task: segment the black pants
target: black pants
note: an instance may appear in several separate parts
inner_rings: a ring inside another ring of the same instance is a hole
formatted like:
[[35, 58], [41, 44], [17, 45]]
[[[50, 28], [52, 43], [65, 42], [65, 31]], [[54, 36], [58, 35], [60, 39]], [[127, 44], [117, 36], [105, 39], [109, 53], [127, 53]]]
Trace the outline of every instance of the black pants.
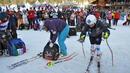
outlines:
[[108, 19], [109, 23], [110, 28], [111, 26], [111, 19]]
[[91, 44], [93, 44], [100, 45], [102, 40], [102, 35], [100, 35], [96, 37], [91, 37], [90, 35], [89, 39]]
[[12, 38], [17, 38], [17, 34], [16, 30], [12, 30], [11, 34], [12, 36]]
[[116, 25], [117, 27], [118, 19], [114, 19], [113, 24], [114, 25]]
[[[12, 38], [10, 32], [4, 31], [0, 31], [0, 50], [2, 50], [7, 49], [7, 45], [8, 41]], [[4, 36], [4, 37], [3, 38], [3, 36]]]

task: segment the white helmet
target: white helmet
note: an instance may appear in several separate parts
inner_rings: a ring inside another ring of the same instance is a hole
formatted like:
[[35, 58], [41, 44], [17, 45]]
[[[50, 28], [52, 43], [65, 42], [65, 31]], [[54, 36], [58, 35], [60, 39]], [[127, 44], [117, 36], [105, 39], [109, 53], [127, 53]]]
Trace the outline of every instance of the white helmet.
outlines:
[[86, 19], [86, 24], [89, 25], [95, 24], [97, 20], [95, 16], [96, 15], [91, 15], [91, 14], [87, 16]]

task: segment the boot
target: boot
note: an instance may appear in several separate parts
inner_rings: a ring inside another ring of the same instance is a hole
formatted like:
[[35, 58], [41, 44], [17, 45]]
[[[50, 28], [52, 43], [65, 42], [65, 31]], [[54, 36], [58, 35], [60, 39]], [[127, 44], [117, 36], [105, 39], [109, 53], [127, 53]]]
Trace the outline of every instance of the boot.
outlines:
[[1, 49], [0, 51], [0, 56], [2, 56], [3, 55], [3, 51]]

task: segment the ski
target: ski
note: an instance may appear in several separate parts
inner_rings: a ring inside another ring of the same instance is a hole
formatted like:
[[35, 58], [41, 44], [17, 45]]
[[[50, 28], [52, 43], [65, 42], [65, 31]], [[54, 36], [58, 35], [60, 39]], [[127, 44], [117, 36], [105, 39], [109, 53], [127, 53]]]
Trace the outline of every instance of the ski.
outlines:
[[97, 62], [98, 73], [101, 73], [100, 68], [100, 61]]
[[[18, 62], [12, 64], [8, 66], [9, 69], [13, 69], [20, 66], [24, 65], [37, 59], [41, 57], [42, 57], [42, 52], [41, 52], [35, 56], [28, 59], [25, 59]], [[68, 58], [75, 54], [75, 52], [74, 52], [68, 56], [59, 58], [58, 60], [60, 60]]]
[[45, 68], [49, 68], [54, 66], [55, 65], [59, 63], [65, 62], [71, 60], [78, 55], [77, 53], [73, 53], [68, 56], [59, 60], [55, 61], [51, 61], [47, 62], [47, 63], [45, 67]]
[[92, 63], [94, 56], [91, 56], [90, 59], [89, 63], [85, 72], [86, 73], [90, 73], [90, 70], [89, 69]]
[[58, 60], [60, 60], [68, 58], [74, 55], [75, 54], [77, 53], [75, 52], [71, 53], [70, 55], [58, 58]]
[[[100, 67], [101, 68], [100, 62], [101, 56], [99, 55], [97, 55], [97, 73], [101, 73]], [[90, 58], [90, 60], [85, 73], [90, 73], [90, 70], [89, 69], [92, 63], [94, 57], [93, 54]]]
[[7, 67], [10, 69], [14, 69], [15, 68], [23, 65], [35, 60], [41, 57], [42, 56], [42, 52], [41, 52], [35, 56], [31, 58], [22, 60], [13, 64], [12, 64], [9, 66]]

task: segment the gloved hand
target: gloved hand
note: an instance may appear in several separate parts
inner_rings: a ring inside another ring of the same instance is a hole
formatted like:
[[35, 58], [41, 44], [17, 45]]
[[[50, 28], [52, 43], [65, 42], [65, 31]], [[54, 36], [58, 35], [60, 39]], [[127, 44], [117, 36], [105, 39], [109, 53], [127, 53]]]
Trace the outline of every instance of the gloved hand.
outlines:
[[4, 34], [3, 33], [2, 38], [5, 38], [7, 36]]
[[79, 40], [78, 41], [82, 43], [83, 43], [85, 39], [85, 35], [81, 35]]
[[109, 39], [108, 38], [110, 34], [108, 32], [104, 32], [103, 35], [104, 40], [105, 39]]
[[50, 41], [49, 47], [52, 48], [54, 44], [51, 42]]

